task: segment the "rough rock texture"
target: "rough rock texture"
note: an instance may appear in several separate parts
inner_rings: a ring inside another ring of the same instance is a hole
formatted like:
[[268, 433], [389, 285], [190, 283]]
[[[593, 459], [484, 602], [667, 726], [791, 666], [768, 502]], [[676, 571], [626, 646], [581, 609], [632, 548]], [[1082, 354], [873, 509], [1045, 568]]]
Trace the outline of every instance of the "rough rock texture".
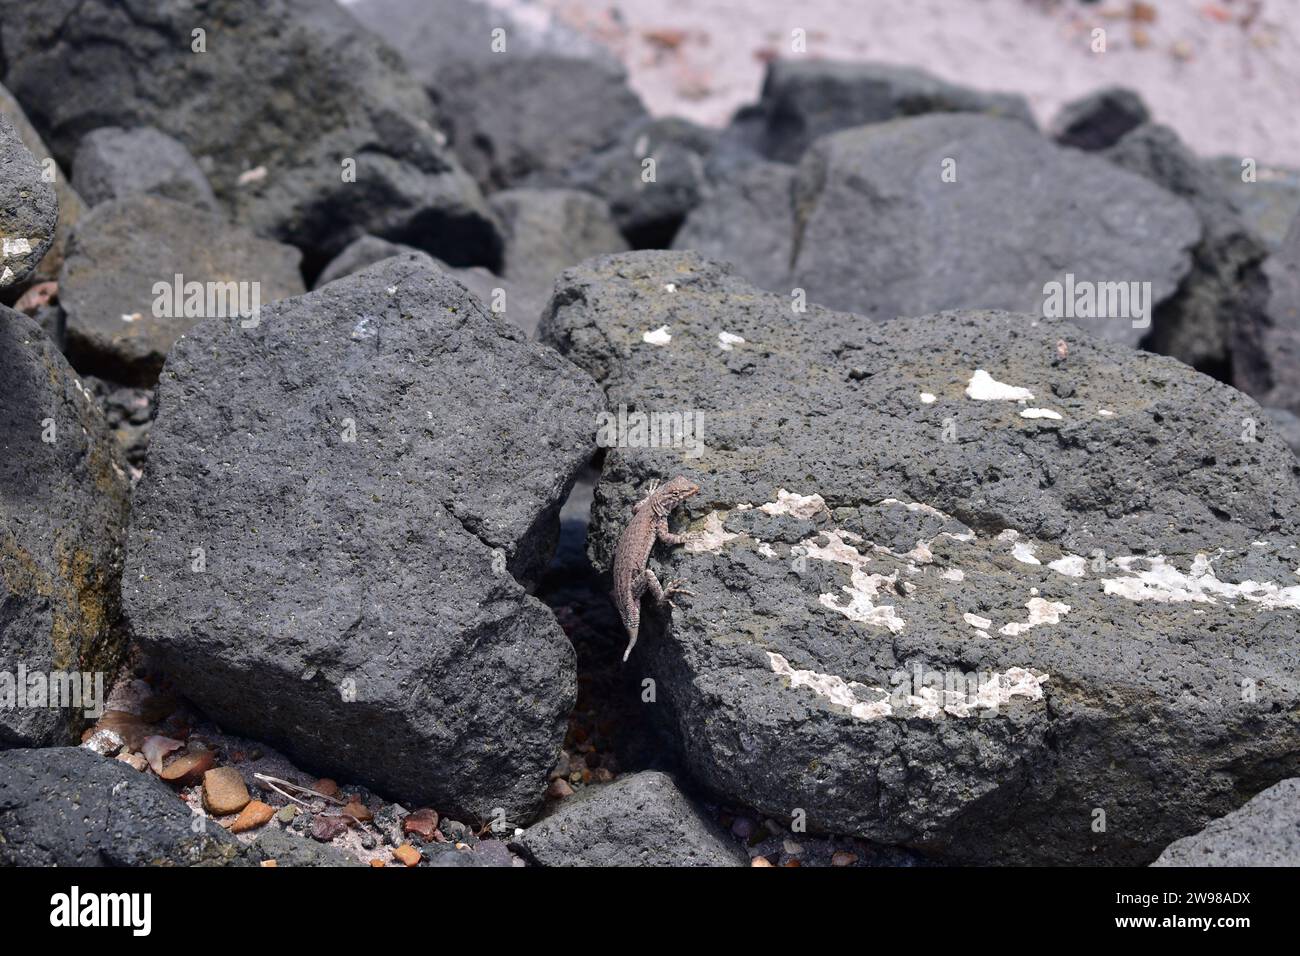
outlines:
[[1051, 135], [1058, 143], [1087, 151], [1095, 151], [1111, 147], [1130, 131], [1149, 121], [1150, 115], [1146, 105], [1135, 91], [1122, 87], [1107, 87], [1065, 105], [1050, 124]]
[[[366, 235], [354, 241], [326, 266], [314, 284], [317, 289], [328, 283], [360, 271], [374, 264], [394, 256], [419, 256], [427, 263], [454, 278], [469, 290], [484, 307], [507, 319], [531, 337], [536, 328], [541, 307], [535, 303], [525, 305], [525, 296], [517, 294], [512, 283], [481, 267], [455, 268], [413, 247]], [[494, 303], [499, 303], [501, 307], [494, 310]]]
[[88, 204], [94, 206], [106, 201], [142, 193], [162, 197], [213, 211], [218, 209], [217, 199], [207, 178], [182, 143], [154, 128], [146, 127], [128, 130], [117, 127], [103, 127], [82, 137], [73, 161], [73, 185]]
[[1300, 779], [1288, 779], [1260, 793], [1238, 810], [1209, 824], [1202, 832], [1173, 842], [1152, 865], [1160, 867], [1175, 866], [1300, 867]]
[[106, 692], [121, 660], [125, 640], [119, 625], [119, 585], [128, 506], [128, 481], [116, 446], [90, 393], [42, 331], [28, 318], [0, 306], [0, 674], [0, 699], [10, 702], [0, 709], [0, 746], [50, 746], [76, 742], [89, 703], [63, 697], [66, 684], [58, 684], [60, 707], [42, 706], [12, 707], [18, 668], [43, 679], [72, 673], [99, 673]]
[[1281, 247], [1267, 259], [1263, 267], [1270, 293], [1267, 307], [1263, 314], [1253, 314], [1239, 317], [1241, 345], [1233, 354], [1235, 383], [1266, 405], [1280, 407], [1300, 415], [1300, 215], [1297, 215]]
[[1272, 251], [1282, 244], [1291, 223], [1300, 213], [1300, 170], [1254, 162], [1254, 181], [1243, 180], [1243, 157], [1230, 156], [1209, 161], [1208, 167], [1228, 193], [1251, 231]]
[[621, 777], [608, 785], [588, 788], [579, 796], [564, 801], [556, 811], [524, 832], [516, 846], [531, 862], [544, 866], [742, 866], [748, 863], [747, 855], [687, 798], [666, 773], [647, 771]]
[[1193, 253], [1193, 268], [1184, 279], [1177, 293], [1159, 307], [1145, 345], [1155, 351], [1173, 356], [1224, 381], [1230, 380], [1234, 362], [1251, 361], [1259, 346], [1252, 337], [1259, 324], [1269, 291], [1260, 266], [1268, 250], [1248, 229], [1224, 186], [1168, 127], [1148, 123], [1130, 132], [1102, 155], [1119, 166], [1147, 178], [1190, 203], [1201, 221], [1202, 236]]
[[[84, 211], [85, 207], [81, 198], [71, 186], [63, 171], [55, 164], [53, 168], [55, 179], [53, 184], [58, 204], [58, 217], [54, 242], [29, 279], [31, 283], [56, 280], [62, 264], [64, 244], [71, 229]], [[5, 87], [0, 86], [0, 113], [9, 120], [26, 146], [43, 170], [45, 161], [53, 161], [48, 149], [38, 133], [27, 118], [21, 107]]]
[[[60, 162], [69, 163], [82, 136], [102, 126], [154, 126], [183, 143], [197, 159], [218, 195], [241, 223], [319, 256], [331, 255], [363, 231], [412, 242], [456, 264], [494, 264], [500, 240], [481, 194], [437, 134], [435, 113], [422, 87], [403, 70], [394, 52], [364, 30], [335, 0], [182, 0], [164, 5], [97, 0], [50, 0], [32, 17], [25, 0], [0, 0], [0, 43], [7, 64], [4, 82], [26, 108]], [[195, 52], [195, 29], [203, 29], [206, 52]], [[347, 182], [345, 160], [355, 160], [355, 180]]]
[[815, 140], [832, 132], [925, 113], [972, 112], [1017, 119], [1031, 128], [1035, 127], [1027, 102], [1018, 95], [980, 92], [948, 83], [922, 70], [876, 63], [801, 59], [775, 61], [769, 65], [759, 104], [743, 112], [745, 125], [754, 130], [753, 145], [767, 158], [795, 163]]
[[788, 297], [761, 293], [721, 268], [685, 253], [637, 253], [592, 260], [562, 277], [541, 335], [603, 383], [611, 407], [705, 415], [701, 455], [632, 433], [607, 452], [592, 516], [588, 551], [607, 570], [613, 543], [650, 479], [682, 474], [702, 485], [672, 526], [700, 537], [651, 557], [660, 579], [681, 578], [692, 592], [667, 619], [647, 604], [631, 665], [659, 688], [651, 713], [679, 742], [688, 772], [710, 790], [781, 820], [806, 815], [809, 828], [911, 846], [955, 861], [1148, 863], [1168, 844], [1300, 769], [1300, 575], [1300, 465], [1266, 428], [1251, 442], [1240, 424], [1263, 413], [1249, 398], [1169, 358], [1109, 344], [1068, 325], [1008, 313], [964, 312], [887, 323], [812, 308], [792, 322]]
[[730, 175], [713, 178], [700, 205], [691, 212], [673, 242], [673, 249], [697, 251], [708, 257], [731, 264], [737, 272], [757, 285], [775, 290], [788, 279], [795, 244], [794, 168], [784, 163], [759, 161], [734, 170]]
[[1264, 412], [1268, 421], [1279, 436], [1296, 454], [1300, 457], [1300, 416], [1284, 409], [1274, 408], [1264, 408]]
[[168, 786], [152, 775], [79, 747], [0, 751], [0, 865], [51, 867], [246, 865], [239, 843], [212, 822], [197, 833], [192, 829], [193, 814]]
[[16, 285], [34, 271], [54, 242], [58, 217], [57, 198], [53, 186], [42, 177], [42, 167], [24, 143], [15, 127], [6, 116], [0, 114], [0, 290]]
[[[248, 311], [255, 300], [262, 305], [303, 292], [299, 252], [290, 246], [257, 237], [247, 230], [230, 225], [222, 216], [172, 200], [146, 195], [136, 195], [100, 204], [84, 215], [70, 238], [60, 279], [59, 296], [66, 315], [66, 348], [71, 361], [81, 371], [131, 385], [152, 386], [175, 340], [206, 319], [229, 320]], [[190, 283], [203, 283], [203, 295], [195, 299], [194, 315], [189, 307]], [[176, 308], [176, 275], [182, 276], [181, 308]]]
[[562, 185], [572, 163], [611, 144], [626, 125], [646, 115], [642, 103], [628, 86], [622, 66], [605, 50], [537, 10], [526, 20], [470, 0], [361, 0], [352, 9], [359, 20], [398, 50], [437, 102], [449, 139], [467, 168], [487, 190], [519, 185]]
[[635, 248], [665, 247], [670, 244], [686, 215], [697, 205], [707, 180], [705, 167], [718, 139], [717, 132], [679, 118], [647, 118], [626, 128], [615, 143], [575, 163], [566, 180], [573, 187], [590, 191], [606, 199], [619, 228]]
[[594, 256], [625, 251], [628, 245], [619, 232], [604, 201], [582, 192], [560, 189], [511, 189], [491, 196], [492, 207], [501, 221], [505, 240], [504, 275], [515, 295], [507, 301], [506, 313], [520, 327], [532, 335], [550, 296], [555, 280], [563, 270]]
[[[934, 115], [838, 133], [817, 142], [800, 165], [795, 202], [798, 213], [792, 281], [777, 288], [804, 287], [810, 301], [879, 318], [922, 315], [949, 308], [1003, 308], [1043, 315], [1045, 284], [1071, 274], [1087, 282], [1151, 282], [1151, 298], [1158, 304], [1173, 294], [1189, 267], [1189, 252], [1201, 236], [1195, 211], [1162, 189], [1095, 156], [1061, 148], [1018, 122], [981, 116]], [[1131, 316], [1074, 320], [1104, 338], [1136, 345], [1144, 335]], [[944, 160], [955, 160], [956, 182], [943, 182]], [[1061, 225], [1062, 210], [1071, 210], [1068, 228]]]
[[362, 865], [356, 858], [335, 846], [321, 844], [307, 837], [297, 835], [287, 830], [272, 826], [263, 830], [249, 847], [248, 853], [260, 863], [269, 860], [275, 860], [277, 867], [358, 867]]
[[487, 313], [465, 289], [417, 256], [384, 262], [307, 295], [266, 306], [256, 329], [217, 321], [198, 325], [175, 346], [162, 375], [146, 473], [136, 490], [122, 598], [138, 640], [190, 698], [223, 727], [263, 740], [321, 772], [335, 771], [403, 801], [487, 820], [499, 806], [513, 823], [537, 810], [575, 695], [574, 651], [548, 609], [525, 591], [553, 550], [559, 507], [590, 452], [599, 392], [579, 370]]

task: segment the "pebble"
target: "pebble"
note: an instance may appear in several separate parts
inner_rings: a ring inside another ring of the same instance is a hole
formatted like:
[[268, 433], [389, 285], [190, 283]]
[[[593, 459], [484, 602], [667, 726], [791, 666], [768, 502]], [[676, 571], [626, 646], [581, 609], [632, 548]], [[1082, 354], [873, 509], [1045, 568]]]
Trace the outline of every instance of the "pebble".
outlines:
[[850, 852], [841, 850], [834, 853], [831, 860], [832, 866], [839, 867], [844, 867], [854, 865], [858, 860], [858, 856]]
[[347, 803], [343, 810], [344, 815], [355, 817], [359, 822], [368, 822], [373, 820], [373, 814], [368, 807], [358, 801], [354, 799]]
[[561, 799], [573, 795], [574, 791], [572, 787], [567, 781], [562, 778], [557, 778], [550, 783], [546, 791], [546, 797], [553, 799]]
[[241, 773], [235, 767], [222, 767], [206, 771], [203, 776], [203, 803], [208, 812], [216, 816], [237, 813], [245, 808], [250, 802], [251, 798]]
[[286, 825], [293, 822], [299, 811], [296, 805], [290, 804], [280, 808], [276, 815], [279, 822]]
[[215, 764], [215, 754], [205, 749], [195, 748], [171, 761], [163, 767], [160, 777], [168, 782], [180, 784], [189, 784], [204, 776]]
[[744, 817], [738, 817], [733, 822], [731, 826], [731, 832], [740, 839], [747, 840], [753, 836], [755, 831], [755, 826], [754, 821]]
[[312, 789], [329, 797], [337, 797], [339, 793], [339, 786], [336, 781], [329, 778], [321, 778], [313, 785]]
[[231, 826], [231, 833], [239, 833], [258, 828], [267, 823], [275, 813], [274, 808], [258, 800], [253, 800], [247, 804]]
[[369, 866], [377, 868], [381, 868], [385, 866], [384, 860], [376, 858], [369, 861]]
[[751, 861], [751, 867], [773, 867], [773, 865], [765, 856], [756, 856]]
[[421, 852], [409, 844], [405, 843], [393, 850], [393, 857], [408, 867], [413, 867], [419, 864], [422, 858]]
[[128, 764], [136, 770], [142, 772], [147, 769], [148, 764], [144, 757], [140, 754], [123, 752], [118, 755], [116, 759], [121, 762]]
[[413, 834], [425, 844], [434, 840], [434, 834], [438, 827], [439, 817], [435, 810], [428, 808], [423, 808], [413, 812], [402, 821], [402, 833]]
[[311, 822], [311, 837], [320, 842], [329, 842], [347, 830], [349, 821], [344, 817], [332, 814], [318, 814]]

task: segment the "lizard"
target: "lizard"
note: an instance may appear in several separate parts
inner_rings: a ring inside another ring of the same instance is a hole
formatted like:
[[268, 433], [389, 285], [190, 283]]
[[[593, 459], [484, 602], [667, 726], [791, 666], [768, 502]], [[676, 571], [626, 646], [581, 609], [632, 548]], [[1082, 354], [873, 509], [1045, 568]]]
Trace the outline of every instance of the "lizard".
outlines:
[[619, 537], [614, 553], [612, 597], [629, 637], [623, 660], [627, 661], [638, 637], [642, 596], [648, 591], [657, 605], [675, 607], [670, 598], [675, 594], [693, 594], [683, 588], [680, 581], [670, 581], [666, 587], [661, 585], [653, 570], [646, 566], [656, 540], [670, 546], [683, 545], [689, 537], [669, 532], [668, 517], [672, 510], [699, 491], [699, 486], [681, 475], [660, 486], [657, 481], [652, 482], [647, 495], [636, 504], [633, 515]]

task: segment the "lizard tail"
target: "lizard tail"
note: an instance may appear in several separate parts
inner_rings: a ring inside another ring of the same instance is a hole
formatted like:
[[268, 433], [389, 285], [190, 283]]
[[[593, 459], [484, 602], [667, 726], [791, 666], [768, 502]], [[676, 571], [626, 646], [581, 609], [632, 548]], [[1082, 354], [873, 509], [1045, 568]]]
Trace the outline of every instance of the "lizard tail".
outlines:
[[639, 609], [630, 614], [626, 625], [629, 636], [629, 642], [625, 650], [623, 657], [623, 662], [626, 663], [638, 639], [639, 625]]

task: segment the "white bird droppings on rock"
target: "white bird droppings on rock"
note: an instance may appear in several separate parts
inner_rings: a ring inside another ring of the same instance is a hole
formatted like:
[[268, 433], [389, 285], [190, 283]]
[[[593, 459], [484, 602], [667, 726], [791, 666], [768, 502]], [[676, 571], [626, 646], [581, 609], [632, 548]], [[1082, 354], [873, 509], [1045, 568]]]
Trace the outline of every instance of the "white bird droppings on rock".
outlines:
[[1086, 558], [1076, 555], [1069, 554], [1048, 563], [1047, 567], [1052, 570], [1067, 577], [1081, 578], [1085, 576], [1087, 565]]
[[778, 488], [775, 501], [759, 505], [759, 510], [769, 515], [778, 516], [782, 515], [799, 518], [812, 518], [821, 512], [827, 510], [827, 506], [820, 494], [802, 495]]
[[1020, 412], [1020, 417], [1028, 419], [1039, 419], [1062, 420], [1062, 416], [1054, 410], [1043, 408], [1026, 408]]
[[667, 326], [663, 325], [657, 329], [643, 333], [642, 339], [645, 343], [658, 346], [670, 344], [672, 338]]
[[[1216, 597], [1230, 601], [1244, 600], [1271, 608], [1300, 609], [1300, 584], [1284, 587], [1273, 583], [1248, 580], [1235, 584], [1219, 580], [1208, 555], [1197, 553], [1188, 572], [1180, 571], [1159, 554], [1148, 558], [1126, 557], [1115, 559], [1115, 564], [1133, 576], [1124, 578], [1109, 578], [1102, 581], [1104, 593], [1123, 597], [1136, 602], [1182, 603], [1189, 602], [1217, 604]], [[1132, 570], [1138, 561], [1146, 561], [1147, 569], [1136, 572]]]
[[977, 369], [973, 374], [965, 390], [965, 394], [973, 400], [990, 401], [1028, 401], [1034, 398], [1033, 393], [1027, 389], [1006, 384], [993, 379], [984, 369]]
[[920, 401], [924, 404], [932, 404], [938, 399], [934, 394], [927, 392], [922, 392], [920, 395]]
[[1032, 597], [1025, 605], [1029, 611], [1029, 619], [1025, 622], [1012, 622], [1005, 625], [998, 632], [1007, 636], [1017, 636], [1026, 632], [1032, 628], [1044, 624], [1054, 624], [1059, 623], [1062, 616], [1068, 613], [1071, 609], [1070, 605], [1062, 603], [1048, 601], [1040, 597]]
[[724, 351], [731, 351], [734, 345], [745, 343], [745, 339], [738, 335], [724, 331], [718, 333], [719, 347]]
[[713, 510], [706, 516], [704, 528], [700, 531], [690, 535], [684, 547], [686, 551], [696, 553], [718, 551], [729, 541], [739, 537], [739, 535], [725, 531], [722, 524], [722, 513]]

